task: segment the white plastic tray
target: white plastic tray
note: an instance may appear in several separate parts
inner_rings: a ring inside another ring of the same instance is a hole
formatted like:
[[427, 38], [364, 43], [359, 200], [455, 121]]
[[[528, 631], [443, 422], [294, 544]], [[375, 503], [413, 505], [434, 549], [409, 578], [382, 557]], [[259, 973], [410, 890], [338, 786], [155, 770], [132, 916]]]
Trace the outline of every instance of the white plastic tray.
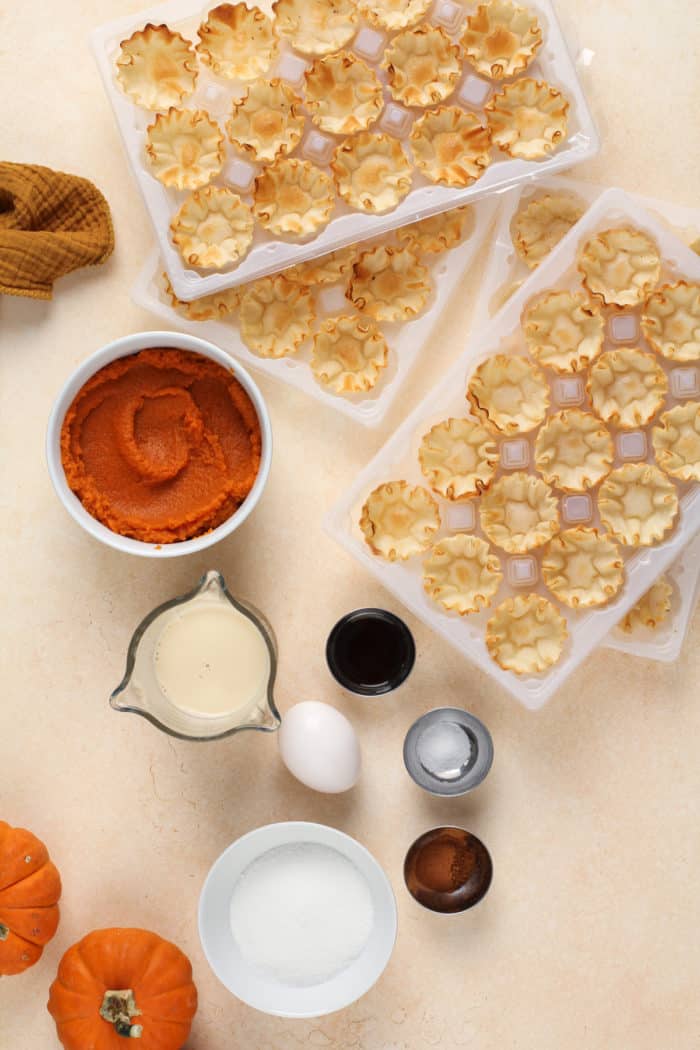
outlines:
[[[196, 29], [208, 9], [196, 0], [172, 0], [119, 19], [92, 32], [91, 43], [107, 94], [111, 102], [128, 157], [156, 233], [164, 263], [177, 295], [185, 301], [236, 285], [367, 238], [377, 236], [399, 226], [544, 175], [572, 167], [597, 153], [600, 143], [575, 68], [549, 0], [527, 0], [542, 24], [544, 43], [525, 75], [542, 79], [561, 89], [570, 103], [568, 138], [549, 159], [538, 161], [511, 160], [497, 153], [483, 176], [472, 186], [461, 190], [431, 184], [416, 172], [414, 176], [414, 188], [395, 209], [383, 215], [365, 215], [338, 202], [330, 223], [315, 238], [301, 242], [275, 240], [258, 229], [250, 252], [237, 266], [222, 272], [201, 272], [186, 268], [176, 248], [170, 242], [168, 223], [186, 194], [168, 190], [148, 171], [144, 157], [145, 132], [154, 115], [135, 106], [121, 90], [115, 78], [115, 63], [121, 41], [149, 22], [166, 23], [191, 40], [196, 40]], [[183, 101], [183, 106], [206, 109], [213, 118], [224, 121], [230, 111], [232, 95], [231, 84], [216, 78], [201, 64], [196, 92]], [[228, 164], [215, 183], [226, 182], [238, 157], [228, 143]], [[430, 22], [444, 0], [437, 0], [427, 17]], [[465, 15], [476, 8], [476, 0], [463, 6]], [[259, 6], [270, 11], [270, 0], [261, 0]], [[295, 154], [305, 149], [303, 140]]]
[[[422, 585], [420, 557], [404, 563], [389, 563], [371, 554], [358, 527], [361, 507], [369, 492], [384, 481], [404, 478], [412, 483], [425, 484], [415, 453], [422, 436], [432, 424], [451, 415], [465, 415], [466, 403], [464, 398], [468, 377], [476, 364], [497, 351], [505, 339], [518, 340], [522, 308], [536, 294], [551, 288], [579, 285], [575, 264], [579, 245], [597, 231], [612, 225], [628, 222], [649, 233], [659, 245], [663, 261], [661, 281], [680, 273], [694, 280], [700, 279], [700, 258], [669, 232], [667, 227], [619, 189], [603, 192], [579, 223], [562, 240], [488, 325], [471, 340], [459, 361], [407, 419], [354, 482], [325, 521], [328, 532], [431, 628], [435, 629], [528, 708], [537, 710], [545, 703], [687, 545], [700, 527], [700, 484], [679, 485], [680, 516], [669, 538], [658, 546], [637, 551], [624, 547], [626, 582], [616, 600], [601, 608], [579, 612], [558, 606], [568, 623], [569, 637], [558, 663], [540, 675], [518, 677], [499, 668], [489, 655], [484, 640], [484, 629], [491, 610], [461, 618], [444, 612], [425, 595]], [[513, 592], [505, 578], [490, 609]], [[557, 602], [540, 583], [533, 589]], [[444, 535], [446, 503], [441, 502]]]
[[[195, 322], [188, 320], [174, 309], [165, 295], [160, 278], [163, 268], [158, 248], [154, 249], [141, 271], [132, 289], [132, 298], [139, 305], [177, 327], [211, 340], [253, 369], [296, 387], [358, 422], [370, 427], [379, 425], [392, 404], [455, 289], [466, 276], [492, 225], [498, 199], [490, 198], [473, 205], [474, 225], [469, 236], [459, 245], [448, 252], [421, 255], [421, 262], [430, 268], [433, 294], [427, 309], [416, 319], [402, 324], [378, 323], [390, 347], [390, 361], [373, 390], [366, 393], [349, 396], [338, 395], [323, 388], [315, 379], [307, 363], [308, 345], [293, 356], [279, 359], [264, 358], [251, 352], [241, 340], [235, 320]], [[316, 300], [320, 318], [324, 315], [323, 307], [330, 290], [343, 292], [339, 285], [320, 288]], [[346, 300], [342, 312], [353, 313], [352, 305]]]
[[[531, 185], [520, 187], [503, 194], [484, 271], [484, 276], [473, 312], [471, 330], [478, 331], [495, 313], [494, 305], [514, 284], [527, 278], [532, 272], [514, 250], [510, 230], [512, 220], [517, 211], [532, 196], [538, 196], [545, 191], [574, 193], [590, 206], [605, 191], [605, 187], [562, 176], [553, 176]], [[649, 659], [670, 663], [678, 658], [694, 612], [700, 581], [700, 539], [688, 547], [666, 573], [673, 587], [671, 612], [667, 622], [653, 630], [641, 627], [628, 635], [615, 627], [602, 642], [602, 646]], [[634, 194], [630, 196], [643, 207], [657, 215], [685, 242], [692, 242], [700, 236], [700, 210]]]

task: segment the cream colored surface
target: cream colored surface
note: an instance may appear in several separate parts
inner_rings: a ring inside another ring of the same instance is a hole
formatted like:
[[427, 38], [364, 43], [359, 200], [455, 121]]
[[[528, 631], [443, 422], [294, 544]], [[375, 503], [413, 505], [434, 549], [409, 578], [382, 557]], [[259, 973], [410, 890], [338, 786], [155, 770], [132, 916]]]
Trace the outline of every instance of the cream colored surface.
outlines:
[[[44, 429], [51, 403], [68, 372], [104, 341], [158, 323], [130, 303], [129, 287], [153, 239], [86, 42], [91, 27], [143, 6], [139, 0], [66, 0], [59, 4], [6, 6], [0, 15], [3, 152], [7, 159], [43, 163], [93, 178], [113, 207], [118, 250], [106, 267], [62, 280], [53, 303], [0, 299], [0, 480], [3, 605], [0, 722], [0, 816], [45, 838], [65, 883], [60, 932], [32, 972], [0, 981], [1, 1050], [51, 1050], [58, 1045], [44, 1003], [62, 950], [95, 926], [143, 925], [175, 940], [192, 957], [201, 1003], [187, 1050], [431, 1050], [695, 1050], [700, 1039], [699, 841], [700, 615], [696, 618], [679, 664], [666, 666], [600, 650], [537, 717], [520, 708], [491, 681], [409, 616], [419, 649], [416, 669], [403, 690], [378, 702], [351, 698], [334, 685], [322, 658], [326, 634], [339, 615], [358, 605], [398, 605], [320, 531], [320, 517], [399, 420], [460, 350], [471, 303], [459, 294], [404, 396], [381, 432], [365, 431], [288, 388], [259, 380], [271, 408], [276, 448], [268, 491], [246, 526], [206, 556], [158, 564], [104, 550], [69, 519], [50, 488], [43, 457]], [[206, 870], [229, 841], [258, 824], [292, 818], [326, 821], [360, 838], [386, 867], [397, 893], [401, 923], [395, 955], [379, 984], [355, 1007], [317, 1022], [287, 1022], [257, 1014], [231, 998], [210, 973], [197, 942], [196, 901]], [[336, 704], [361, 734], [365, 766], [358, 786], [344, 798], [317, 796], [292, 779], [278, 759], [274, 738], [251, 734], [200, 746], [172, 741], [141, 720], [110, 711], [106, 697], [121, 677], [127, 641], [142, 616], [158, 603], [189, 588], [207, 567], [221, 568], [231, 588], [262, 608], [275, 626], [280, 645], [279, 706], [312, 697]], [[697, 207], [700, 144], [690, 116], [700, 108], [698, 4], [644, 0], [558, 0], [561, 16], [595, 57], [583, 76], [605, 142], [601, 154], [576, 174]], [[453, 801], [430, 798], [409, 781], [400, 758], [403, 735], [417, 715], [442, 702], [466, 706], [487, 722], [495, 739], [495, 763], [489, 778], [472, 797]], [[489, 896], [472, 913], [449, 919], [420, 910], [402, 886], [404, 852], [420, 832], [442, 822], [463, 825], [481, 836], [493, 854], [495, 877]]]

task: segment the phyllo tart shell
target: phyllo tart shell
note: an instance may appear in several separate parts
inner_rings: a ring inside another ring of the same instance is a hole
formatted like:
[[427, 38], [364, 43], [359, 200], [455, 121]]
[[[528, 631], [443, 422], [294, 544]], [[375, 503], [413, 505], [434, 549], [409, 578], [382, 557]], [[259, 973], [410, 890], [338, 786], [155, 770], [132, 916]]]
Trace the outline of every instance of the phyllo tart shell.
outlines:
[[535, 444], [535, 461], [537, 469], [549, 484], [564, 492], [581, 492], [598, 484], [612, 470], [614, 447], [612, 436], [594, 415], [577, 409], [564, 409], [550, 417], [538, 432]]
[[673, 526], [678, 512], [678, 497], [675, 485], [656, 466], [645, 463], [628, 463], [615, 469], [601, 485], [598, 495], [598, 507], [601, 520], [608, 530], [623, 544], [636, 547], [653, 545], [659, 542]]
[[512, 157], [527, 160], [542, 159], [555, 150], [565, 139], [567, 132], [567, 117], [569, 103], [559, 91], [545, 82], [526, 77], [507, 84], [486, 103], [485, 110], [492, 134], [493, 144]]
[[416, 121], [411, 131], [410, 140], [416, 166], [429, 180], [450, 186], [465, 187], [475, 182], [491, 163], [491, 137], [489, 127], [483, 125], [475, 115], [455, 106], [443, 106], [429, 111]]
[[255, 180], [254, 199], [254, 212], [261, 224], [274, 235], [283, 236], [304, 237], [314, 233], [328, 223], [335, 203], [335, 197], [332, 180], [325, 172], [308, 161], [282, 156], [262, 171]]
[[467, 398], [477, 415], [505, 434], [511, 434], [531, 431], [545, 419], [550, 402], [549, 387], [543, 372], [524, 357], [496, 354], [484, 360], [473, 372], [468, 383]]
[[154, 25], [149, 23], [142, 30], [134, 32], [131, 37], [121, 42], [119, 55], [116, 61], [117, 79], [123, 91], [139, 106], [156, 111], [165, 111], [174, 106], [178, 106], [185, 97], [194, 91], [198, 74], [196, 55], [192, 44], [179, 33], [171, 31], [166, 25]]
[[193, 192], [183, 203], [171, 222], [172, 238], [187, 265], [201, 268], [221, 269], [241, 259], [249, 249], [253, 236], [254, 219], [250, 208], [232, 191], [226, 188], [208, 186]]
[[342, 281], [347, 282], [352, 272], [352, 268], [359, 256], [359, 250], [357, 246], [338, 249], [325, 255], [294, 266], [285, 271], [286, 276], [290, 279], [307, 286], [336, 284]]
[[358, 309], [377, 320], [391, 322], [412, 320], [422, 312], [431, 294], [431, 284], [429, 270], [420, 263], [411, 249], [380, 244], [362, 253], [354, 265], [346, 296]]
[[511, 222], [511, 239], [517, 253], [530, 268], [535, 268], [550, 252], [586, 211], [586, 203], [574, 194], [561, 192], [545, 192], [532, 197], [516, 213]]
[[387, 74], [389, 89], [394, 99], [408, 106], [427, 106], [439, 103], [452, 93], [462, 70], [460, 50], [441, 27], [424, 24], [416, 28], [404, 30], [395, 36], [385, 51], [382, 64]]
[[503, 577], [499, 558], [491, 550], [488, 543], [478, 537], [462, 533], [441, 539], [432, 548], [423, 563], [423, 584], [427, 595], [446, 609], [463, 615], [478, 612], [490, 605], [491, 600], [498, 590]]
[[374, 70], [363, 61], [351, 53], [341, 52], [336, 54], [316, 59], [305, 75], [305, 99], [313, 122], [323, 131], [334, 134], [348, 134], [367, 129], [379, 117], [384, 105], [382, 85]]
[[414, 25], [422, 19], [433, 0], [358, 0], [358, 7], [363, 17], [373, 26], [392, 32]]
[[521, 322], [530, 353], [541, 365], [549, 367], [561, 374], [582, 370], [588, 366], [600, 352], [604, 341], [605, 321], [601, 314], [582, 294], [563, 290], [546, 292], [527, 305], [522, 315]]
[[549, 485], [539, 477], [521, 471], [501, 476], [482, 494], [480, 502], [480, 520], [482, 529], [491, 542], [510, 553], [524, 553], [548, 542], [559, 530], [559, 517], [558, 502]]
[[271, 64], [277, 52], [278, 42], [273, 22], [260, 8], [242, 3], [222, 3], [209, 11], [206, 19], [198, 29], [199, 42], [197, 50], [203, 62], [208, 65], [214, 74], [230, 79], [250, 81], [264, 74]]
[[544, 550], [542, 561], [542, 572], [545, 585], [564, 604], [574, 609], [594, 607], [606, 604], [618, 593], [624, 581], [624, 562], [618, 545], [608, 535], [600, 534], [596, 528], [577, 527], [564, 531], [553, 538]]
[[481, 5], [468, 18], [461, 42], [466, 56], [479, 74], [495, 79], [516, 76], [527, 68], [534, 58], [542, 43], [542, 33], [536, 16], [526, 8], [505, 0], [491, 0]]
[[642, 313], [641, 326], [647, 340], [654, 349], [668, 359], [681, 362], [700, 361], [700, 284], [681, 280], [675, 283], [663, 285], [650, 295], [646, 302]]
[[301, 140], [305, 122], [300, 109], [302, 100], [289, 86], [278, 78], [270, 80], [257, 80], [248, 88], [242, 98], [234, 103], [232, 113], [226, 125], [228, 137], [232, 143], [255, 160], [270, 162], [281, 154], [289, 154]]
[[700, 481], [700, 402], [686, 402], [677, 405], [661, 415], [658, 424], [652, 428], [652, 441], [658, 465], [669, 475], [683, 481]]
[[204, 186], [221, 171], [225, 158], [224, 136], [219, 127], [205, 111], [177, 109], [173, 107], [165, 114], [159, 113], [147, 130], [146, 152], [152, 173], [163, 185], [180, 190], [193, 190]]
[[385, 338], [371, 319], [356, 315], [343, 315], [325, 319], [314, 337], [311, 362], [312, 372], [319, 382], [339, 394], [350, 394], [368, 391], [374, 386], [387, 363], [388, 347]]
[[291, 281], [283, 273], [263, 277], [247, 285], [241, 296], [239, 322], [241, 338], [248, 348], [263, 357], [278, 358], [294, 353], [304, 341], [310, 337], [315, 317], [314, 303], [310, 292]]
[[619, 629], [626, 633], [633, 633], [637, 628], [644, 627], [652, 631], [665, 622], [671, 610], [671, 599], [674, 591], [666, 576], [660, 576], [651, 587], [628, 612], [618, 625]]
[[339, 195], [352, 207], [369, 213], [380, 213], [394, 208], [411, 189], [412, 166], [399, 141], [387, 135], [368, 132], [360, 132], [339, 145], [335, 151], [331, 165]]
[[276, 30], [289, 41], [292, 47], [306, 55], [323, 55], [331, 53], [341, 48], [354, 36], [358, 14], [355, 0], [275, 0], [272, 6], [275, 17]]
[[400, 227], [396, 232], [397, 239], [420, 253], [440, 253], [453, 248], [469, 237], [475, 225], [474, 212], [471, 206], [465, 205], [450, 211], [437, 214]]
[[578, 269], [583, 275], [583, 284], [591, 294], [599, 298], [604, 304], [622, 307], [633, 307], [644, 300], [649, 292], [659, 280], [661, 260], [657, 245], [649, 236], [629, 226], [603, 230], [590, 238], [581, 248], [578, 260]]
[[430, 493], [420, 486], [412, 486], [405, 481], [392, 481], [379, 486], [370, 493], [363, 507], [359, 524], [368, 545], [374, 553], [390, 561], [403, 560], [423, 552], [430, 546], [432, 537], [441, 524], [438, 505]]
[[668, 380], [666, 374], [654, 356], [643, 352], [638, 348], [618, 348], [604, 353], [595, 361], [590, 371], [587, 386], [587, 392], [594, 410], [604, 421], [623, 428], [632, 428], [645, 425], [652, 420], [663, 404], [668, 390]]
[[418, 456], [422, 472], [434, 490], [450, 500], [458, 500], [477, 495], [485, 490], [491, 482], [498, 466], [499, 458], [498, 448], [492, 432], [475, 419], [453, 417], [435, 425], [423, 437], [418, 452]]
[[566, 622], [554, 605], [545, 598], [535, 594], [509, 597], [497, 607], [486, 625], [486, 645], [491, 656], [502, 669], [518, 674], [539, 674], [559, 660], [568, 635]]
[[162, 278], [162, 286], [173, 308], [177, 310], [190, 320], [200, 322], [211, 320], [222, 320], [236, 310], [240, 303], [241, 289], [237, 287], [226, 289], [189, 301], [180, 300], [176, 295], [167, 274], [163, 271]]

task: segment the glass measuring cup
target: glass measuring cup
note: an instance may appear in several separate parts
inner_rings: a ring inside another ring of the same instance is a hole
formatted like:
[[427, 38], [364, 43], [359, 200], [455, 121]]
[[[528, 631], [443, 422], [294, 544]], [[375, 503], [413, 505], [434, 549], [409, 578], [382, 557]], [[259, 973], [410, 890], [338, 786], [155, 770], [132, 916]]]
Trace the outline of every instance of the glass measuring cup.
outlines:
[[[117, 711], [138, 714], [169, 735], [184, 739], [200, 741], [218, 739], [247, 729], [274, 732], [282, 722], [274, 701], [273, 688], [277, 666], [277, 650], [272, 629], [261, 613], [229, 592], [223, 577], [218, 571], [210, 570], [203, 576], [194, 590], [158, 606], [139, 624], [129, 644], [124, 677], [109, 698], [110, 706]], [[245, 705], [231, 712], [219, 715], [203, 714], [185, 710], [169, 701], [157, 680], [154, 661], [157, 643], [169, 621], [181, 614], [183, 608], [196, 603], [231, 606], [236, 614], [246, 619], [259, 634], [266, 650], [268, 661], [266, 679]]]

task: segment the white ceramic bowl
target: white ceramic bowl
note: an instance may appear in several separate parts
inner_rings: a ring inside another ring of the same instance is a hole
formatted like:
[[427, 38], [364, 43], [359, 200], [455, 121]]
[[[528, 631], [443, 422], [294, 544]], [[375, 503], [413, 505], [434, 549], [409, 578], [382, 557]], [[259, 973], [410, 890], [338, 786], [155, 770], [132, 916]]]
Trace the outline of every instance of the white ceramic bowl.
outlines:
[[[171, 558], [199, 552], [213, 545], [232, 533], [246, 520], [258, 502], [268, 479], [272, 452], [272, 429], [267, 408], [257, 385], [241, 365], [212, 343], [194, 336], [173, 331], [138, 332], [118, 339], [96, 351], [75, 370], [65, 383], [54, 404], [49, 418], [46, 442], [46, 454], [49, 473], [55, 489], [62, 503], [77, 523], [91, 535], [103, 543], [122, 552], [153, 558]], [[114, 532], [90, 515], [67, 484], [61, 460], [60, 445], [61, 429], [65, 415], [75, 396], [89, 378], [104, 366], [117, 359], [145, 349], [159, 347], [170, 347], [198, 353], [213, 360], [232, 373], [249, 395], [255, 407], [261, 430], [261, 461], [256, 479], [250, 492], [242, 504], [227, 520], [210, 532], [192, 539], [160, 545], [137, 540]]]
[[[307, 822], [285, 822], [260, 827], [241, 837], [226, 849], [212, 866], [204, 883], [199, 902], [199, 933], [205, 955], [215, 974], [228, 990], [248, 1005], [266, 1013], [289, 1018], [307, 1018], [321, 1016], [344, 1008], [366, 993], [376, 982], [386, 967], [394, 948], [397, 926], [396, 904], [390, 882], [379, 864], [363, 846], [346, 834], [328, 826]], [[241, 956], [230, 929], [230, 903], [235, 883], [246, 867], [269, 850], [286, 844], [304, 842], [318, 843], [335, 849], [351, 861], [366, 880], [374, 907], [374, 926], [362, 954], [348, 966], [330, 979], [316, 985], [300, 987], [287, 985], [252, 970]]]

